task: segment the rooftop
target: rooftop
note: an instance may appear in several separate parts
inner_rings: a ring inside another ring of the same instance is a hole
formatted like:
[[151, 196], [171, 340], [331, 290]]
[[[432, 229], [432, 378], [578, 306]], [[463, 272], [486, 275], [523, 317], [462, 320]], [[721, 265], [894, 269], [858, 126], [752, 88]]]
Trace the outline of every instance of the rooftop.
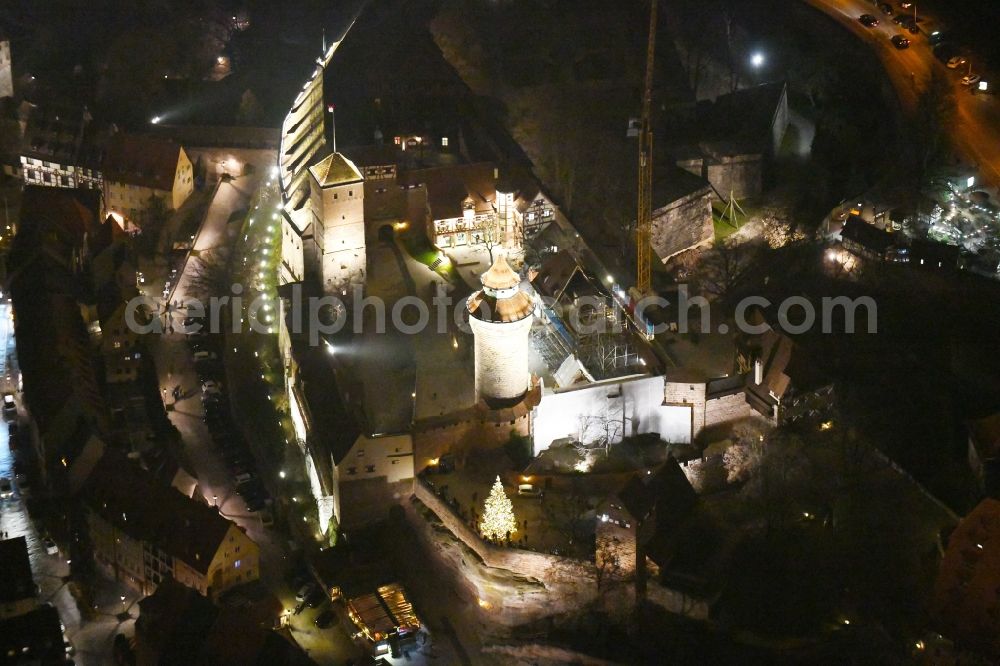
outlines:
[[205, 573], [228, 532], [235, 524], [222, 517], [217, 510], [201, 502], [186, 497], [172, 487], [160, 483], [149, 473], [136, 466], [115, 450], [109, 449], [94, 468], [83, 487], [82, 494], [92, 510], [114, 526], [137, 540], [154, 544], [163, 551], [181, 560], [200, 573]]
[[353, 162], [340, 152], [330, 154], [317, 163], [309, 167], [309, 171], [322, 188], [359, 182], [363, 181], [362, 175]]
[[968, 426], [970, 437], [981, 459], [996, 459], [1000, 454], [1000, 412], [969, 422]]
[[950, 536], [935, 585], [933, 607], [938, 621], [950, 638], [962, 641], [995, 655], [1000, 654], [1000, 616], [989, 610], [1000, 602], [1000, 501], [985, 498], [960, 522]]
[[841, 232], [841, 238], [858, 244], [881, 254], [886, 252], [893, 244], [893, 235], [866, 222], [861, 218], [855, 215], [850, 215], [847, 220]]
[[181, 147], [177, 144], [165, 138], [148, 135], [135, 135], [120, 133], [110, 139], [103, 161], [103, 173], [106, 181], [135, 185], [158, 190], [171, 190], [175, 179]]
[[[0, 654], [5, 658], [2, 663], [23, 664], [65, 664], [66, 655], [62, 628], [58, 612], [54, 606], [46, 604], [30, 612], [15, 616], [0, 622]], [[11, 654], [18, 655], [17, 659], [9, 660], [5, 659]]]
[[496, 167], [491, 163], [482, 162], [407, 171], [399, 175], [399, 184], [405, 186], [424, 186], [427, 190], [428, 202], [433, 220], [460, 218], [464, 215], [463, 202], [470, 199], [475, 213], [484, 214], [493, 212], [496, 193], [494, 173]]
[[0, 603], [16, 601], [36, 596], [36, 587], [34, 582], [27, 549], [27, 542], [24, 536], [0, 541], [0, 598]]

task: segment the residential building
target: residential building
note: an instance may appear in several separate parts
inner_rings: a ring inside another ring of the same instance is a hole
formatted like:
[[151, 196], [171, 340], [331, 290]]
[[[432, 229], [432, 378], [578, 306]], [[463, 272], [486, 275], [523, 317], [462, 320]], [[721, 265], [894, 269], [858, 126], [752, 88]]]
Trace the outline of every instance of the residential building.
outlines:
[[334, 451], [339, 499], [341, 526], [347, 529], [384, 519], [388, 514], [388, 508], [394, 504], [399, 496], [411, 494], [414, 475], [413, 444], [411, 434], [372, 436], [361, 432], [347, 451]]
[[234, 523], [222, 517], [218, 510], [196, 499], [189, 498], [171, 487], [161, 483], [113, 449], [108, 449], [91, 471], [79, 494], [86, 508], [86, 522], [94, 558], [111, 575], [144, 594], [151, 593], [167, 576], [213, 599], [230, 588], [257, 580], [260, 574], [258, 546]]
[[968, 460], [977, 484], [977, 489], [980, 494], [999, 499], [1000, 491], [1000, 412], [968, 422]]
[[270, 666], [276, 664], [295, 666], [307, 666], [314, 663], [296, 642], [288, 629], [272, 630], [282, 609], [278, 606], [271, 615], [256, 612], [261, 605], [255, 605], [252, 609], [217, 606], [191, 589], [168, 577], [164, 579], [154, 592], [139, 602], [140, 613], [135, 623], [134, 655], [137, 666], [150, 666], [168, 664], [213, 664], [219, 666]]
[[974, 650], [994, 659], [1000, 657], [1000, 501], [988, 498], [982, 501], [959, 523], [950, 536], [939, 569], [933, 592], [932, 613], [937, 630], [954, 640], [956, 646]]
[[25, 187], [18, 229], [7, 262], [10, 291], [14, 309], [17, 352], [22, 375], [24, 400], [32, 420], [31, 431], [43, 479], [57, 487], [59, 480], [90, 438], [104, 436], [108, 430], [108, 412], [99, 388], [98, 373], [82, 304], [91, 301], [87, 245], [100, 231], [100, 191], [88, 189], [64, 189], [29, 185]]
[[[833, 390], [831, 381], [819, 368], [803, 347], [787, 335], [774, 329], [765, 319], [763, 312], [758, 309], [750, 312], [748, 319], [752, 325], [767, 325], [767, 330], [744, 341], [741, 353], [744, 362], [752, 368], [746, 379], [746, 399], [752, 408], [775, 423], [793, 420], [813, 410], [824, 408], [828, 403]], [[863, 324], [859, 322], [856, 326], [863, 331]]]
[[0, 621], [0, 663], [13, 666], [65, 666], [67, 659], [65, 651], [65, 637], [57, 609], [49, 603], [25, 613]]
[[840, 234], [843, 248], [856, 256], [877, 261], [886, 261], [890, 255], [890, 250], [895, 246], [895, 239], [893, 235], [868, 223], [859, 216], [853, 214], [848, 217]]
[[39, 606], [38, 589], [33, 579], [25, 536], [0, 540], [0, 575], [0, 621], [32, 611]]
[[148, 135], [137, 135], [118, 133], [109, 140], [102, 162], [106, 210], [125, 220], [140, 224], [154, 204], [153, 199], [158, 200], [166, 211], [177, 210], [192, 193], [194, 188], [193, 166], [183, 147], [165, 138]]
[[617, 494], [607, 499], [598, 506], [595, 538], [597, 546], [596, 558], [598, 567], [612, 568], [623, 578], [645, 574], [647, 550], [650, 543], [668, 540], [689, 516], [698, 501], [697, 495], [675, 459], [670, 458], [650, 473], [634, 475]]
[[102, 187], [101, 159], [105, 142], [108, 137], [108, 130], [98, 127], [86, 106], [78, 109], [63, 107], [38, 107], [23, 105], [20, 113], [23, 133], [21, 160], [22, 173], [26, 185], [37, 185], [68, 188], [86, 188], [100, 191]]

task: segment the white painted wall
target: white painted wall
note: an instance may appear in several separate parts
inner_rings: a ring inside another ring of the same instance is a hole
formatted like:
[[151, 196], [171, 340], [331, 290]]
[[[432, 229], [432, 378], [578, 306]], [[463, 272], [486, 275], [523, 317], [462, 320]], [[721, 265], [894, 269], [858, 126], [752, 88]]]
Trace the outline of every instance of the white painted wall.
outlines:
[[578, 388], [544, 392], [540, 403], [533, 413], [532, 431], [536, 455], [548, 448], [554, 440], [566, 437], [589, 443], [607, 438], [613, 443], [619, 443], [624, 436], [655, 432], [668, 441], [688, 443], [691, 436], [691, 409], [686, 406], [664, 406], [664, 377], [638, 377], [597, 383]]

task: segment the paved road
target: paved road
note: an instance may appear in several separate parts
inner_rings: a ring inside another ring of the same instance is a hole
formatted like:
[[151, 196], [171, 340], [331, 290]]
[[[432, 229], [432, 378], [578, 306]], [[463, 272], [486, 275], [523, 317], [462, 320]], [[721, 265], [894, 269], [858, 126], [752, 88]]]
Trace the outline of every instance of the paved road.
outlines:
[[[952, 137], [958, 149], [968, 161], [979, 168], [980, 176], [995, 187], [1000, 187], [1000, 100], [993, 94], [973, 94], [958, 82], [967, 69], [949, 70], [934, 57], [925, 35], [911, 35], [878, 10], [872, 3], [864, 0], [805, 0], [810, 4], [838, 20], [868, 45], [876, 50], [904, 107], [911, 110], [933, 67], [945, 73], [954, 80], [957, 108], [955, 121], [952, 126]], [[911, 40], [910, 48], [898, 51], [889, 40], [894, 34], [903, 34]], [[856, 18], [865, 13], [876, 15], [881, 23], [875, 28], [866, 28]], [[974, 72], [977, 63], [972, 57]], [[1000, 81], [991, 82], [992, 85], [1000, 85]]]
[[[295, 607], [294, 592], [285, 580], [291, 556], [287, 537], [282, 533], [264, 526], [259, 516], [248, 511], [242, 499], [237, 495], [229, 472], [204, 423], [199, 384], [190, 351], [182, 333], [169, 333], [158, 337], [154, 352], [162, 390], [170, 397], [175, 386], [181, 386], [181, 400], [168, 399], [171, 420], [181, 434], [187, 455], [199, 480], [201, 490], [208, 504], [217, 505], [221, 513], [241, 526], [260, 548], [260, 572], [262, 584], [288, 609]], [[194, 256], [221, 247], [234, 249], [242, 247], [237, 236], [241, 228], [242, 216], [233, 214], [247, 209], [262, 179], [267, 178], [275, 155], [269, 151], [220, 151], [203, 153], [208, 164], [231, 164], [235, 154], [240, 162], [249, 161], [257, 166], [253, 173], [220, 183], [194, 243]], [[342, 664], [349, 658], [358, 658], [360, 653], [342, 626], [319, 629], [312, 623], [320, 610], [308, 609], [291, 618], [290, 625], [294, 638], [320, 664]], [[193, 261], [188, 261], [171, 296], [173, 302], [184, 303], [195, 297], [191, 282]], [[163, 276], [157, 276], [150, 293], [161, 293]], [[173, 326], [179, 326], [184, 316], [182, 311], [173, 313]]]

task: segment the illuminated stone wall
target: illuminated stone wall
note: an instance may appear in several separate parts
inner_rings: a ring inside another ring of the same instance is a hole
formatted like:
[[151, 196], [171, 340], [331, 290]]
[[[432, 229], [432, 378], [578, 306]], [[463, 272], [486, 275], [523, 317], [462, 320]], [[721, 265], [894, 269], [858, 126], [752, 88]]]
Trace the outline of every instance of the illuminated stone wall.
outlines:
[[455, 582], [459, 594], [472, 601], [484, 622], [513, 626], [555, 615], [567, 615], [582, 611], [597, 599], [596, 569], [593, 563], [513, 548], [502, 548], [485, 543], [438, 498], [418, 481], [414, 486], [417, 502], [406, 503], [407, 513], [419, 536], [437, 563], [448, 570], [449, 578]]
[[710, 244], [714, 237], [714, 231], [711, 206], [712, 197], [711, 188], [707, 186], [654, 211], [653, 212], [651, 239], [651, 245], [661, 261], [665, 262], [675, 255], [694, 247]]
[[468, 318], [475, 337], [475, 388], [477, 400], [481, 398], [512, 399], [524, 394], [530, 383], [530, 374], [528, 368], [528, 338], [533, 317], [530, 316], [515, 322], [485, 322], [473, 317]]

